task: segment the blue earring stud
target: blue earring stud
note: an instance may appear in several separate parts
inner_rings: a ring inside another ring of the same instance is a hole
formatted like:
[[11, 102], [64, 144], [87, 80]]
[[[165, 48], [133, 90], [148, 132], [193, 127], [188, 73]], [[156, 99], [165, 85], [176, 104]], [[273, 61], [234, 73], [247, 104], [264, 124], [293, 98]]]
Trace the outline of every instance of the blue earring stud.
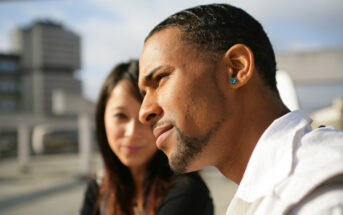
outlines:
[[230, 83], [232, 84], [236, 84], [237, 80], [234, 78], [230, 78]]

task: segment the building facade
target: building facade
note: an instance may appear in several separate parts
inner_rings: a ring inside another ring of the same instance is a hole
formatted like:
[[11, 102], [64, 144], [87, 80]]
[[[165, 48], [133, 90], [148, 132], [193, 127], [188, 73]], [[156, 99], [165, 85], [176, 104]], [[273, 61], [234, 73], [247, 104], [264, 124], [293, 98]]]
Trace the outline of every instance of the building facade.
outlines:
[[15, 112], [21, 110], [20, 83], [20, 78], [21, 74], [20, 65], [20, 56], [12, 54], [0, 54], [0, 112], [8, 113], [9, 112]]
[[295, 84], [295, 85], [301, 108], [309, 114], [315, 111], [332, 105], [333, 101], [339, 98], [343, 98], [343, 47], [338, 47], [334, 49], [315, 50], [292, 53], [279, 53], [276, 55], [277, 65], [278, 69], [288, 72]]
[[81, 95], [81, 82], [76, 78], [77, 72], [81, 66], [81, 44], [80, 37], [73, 32], [66, 29], [60, 24], [50, 21], [39, 21], [30, 26], [18, 29], [14, 34], [12, 38], [13, 52], [20, 54], [20, 61], [21, 73], [20, 77], [21, 87], [21, 105], [22, 111], [37, 114], [52, 114], [52, 103], [51, 99], [53, 90], [58, 89], [63, 89]]
[[[12, 36], [12, 53], [0, 53], [0, 158], [17, 155], [22, 166], [27, 165], [30, 154], [36, 154], [34, 145], [44, 144], [42, 153], [49, 151], [69, 151], [85, 144], [80, 142], [90, 142], [91, 130], [89, 126], [82, 129], [78, 126], [80, 119], [93, 119], [94, 102], [89, 101], [82, 96], [82, 90], [81, 81], [77, 78], [81, 64], [81, 37], [58, 23], [50, 21], [38, 21], [28, 26], [17, 29]], [[62, 105], [55, 98], [56, 91], [62, 99], [72, 95], [74, 107], [72, 111]], [[55, 112], [56, 106], [63, 107], [59, 112]], [[84, 138], [76, 139], [80, 131]]]

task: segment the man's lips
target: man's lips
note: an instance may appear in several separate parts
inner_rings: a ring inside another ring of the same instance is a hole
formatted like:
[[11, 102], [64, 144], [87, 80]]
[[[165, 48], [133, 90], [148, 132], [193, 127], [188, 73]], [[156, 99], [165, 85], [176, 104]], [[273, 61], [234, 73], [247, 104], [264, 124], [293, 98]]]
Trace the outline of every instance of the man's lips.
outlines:
[[158, 138], [160, 135], [173, 127], [171, 124], [167, 124], [169, 125], [159, 126], [153, 129], [153, 133], [156, 138]]
[[159, 126], [153, 129], [153, 133], [156, 138], [156, 144], [159, 149], [161, 145], [161, 144], [169, 133], [173, 127], [171, 124], [167, 124], [169, 125]]

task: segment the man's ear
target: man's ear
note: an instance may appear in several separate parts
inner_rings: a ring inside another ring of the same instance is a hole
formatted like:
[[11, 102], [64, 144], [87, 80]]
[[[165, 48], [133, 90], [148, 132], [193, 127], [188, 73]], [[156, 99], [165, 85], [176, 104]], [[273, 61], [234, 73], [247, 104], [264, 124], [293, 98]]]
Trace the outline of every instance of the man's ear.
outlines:
[[231, 87], [235, 89], [243, 86], [247, 83], [252, 76], [254, 71], [254, 57], [253, 53], [250, 48], [243, 44], [236, 44], [233, 46], [225, 53], [224, 58], [224, 62], [226, 62], [228, 67], [228, 80], [227, 80], [231, 86]]

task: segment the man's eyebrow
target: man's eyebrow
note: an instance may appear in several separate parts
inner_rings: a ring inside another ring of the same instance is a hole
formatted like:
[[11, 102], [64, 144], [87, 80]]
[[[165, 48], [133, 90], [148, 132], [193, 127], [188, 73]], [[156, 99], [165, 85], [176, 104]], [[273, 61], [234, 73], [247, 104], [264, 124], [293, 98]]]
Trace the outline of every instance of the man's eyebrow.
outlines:
[[145, 84], [150, 81], [151, 81], [154, 74], [159, 70], [164, 67], [169, 66], [167, 65], [163, 65], [159, 66], [150, 71], [149, 74], [144, 77], [143, 82]]

